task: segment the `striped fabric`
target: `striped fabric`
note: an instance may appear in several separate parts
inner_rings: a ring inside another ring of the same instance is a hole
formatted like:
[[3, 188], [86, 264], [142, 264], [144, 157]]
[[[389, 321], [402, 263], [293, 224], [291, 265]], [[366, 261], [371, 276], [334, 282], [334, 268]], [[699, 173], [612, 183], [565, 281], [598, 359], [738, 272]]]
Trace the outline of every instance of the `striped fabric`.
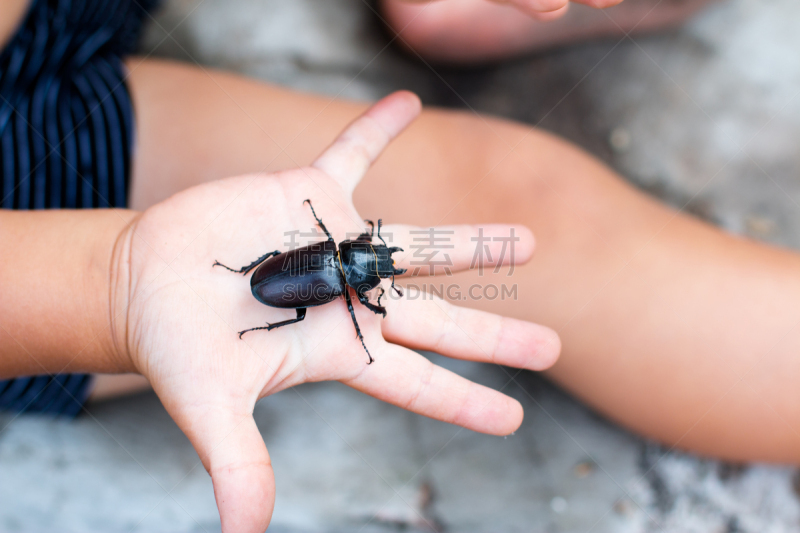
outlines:
[[[155, 0], [33, 0], [26, 18], [0, 55], [0, 207], [7, 209], [126, 207], [131, 154], [134, 137], [133, 108], [124, 80], [126, 73], [121, 57], [134, 51], [142, 23]], [[23, 378], [0, 382], [0, 409], [46, 412], [69, 415], [78, 414], [86, 398], [91, 380], [88, 375], [59, 375]]]

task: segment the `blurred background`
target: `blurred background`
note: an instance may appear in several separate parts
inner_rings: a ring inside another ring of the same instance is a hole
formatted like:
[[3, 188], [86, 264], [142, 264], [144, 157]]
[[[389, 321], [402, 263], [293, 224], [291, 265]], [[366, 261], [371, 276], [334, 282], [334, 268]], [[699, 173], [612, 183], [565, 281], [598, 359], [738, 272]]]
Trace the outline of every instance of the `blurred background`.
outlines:
[[[559, 133], [607, 162], [637, 186], [675, 206], [733, 232], [800, 249], [800, 39], [800, 4], [793, 0], [725, 0], [709, 8], [679, 30], [586, 43], [479, 68], [430, 67], [392, 45], [367, 0], [168, 0], [150, 25], [140, 53], [226, 69], [299, 89], [370, 101], [399, 88], [415, 90], [426, 103], [507, 117]], [[274, 461], [278, 493], [271, 532], [495, 531], [512, 532], [787, 532], [800, 530], [800, 476], [793, 467], [723, 463], [673, 451], [642, 440], [605, 421], [538, 376], [525, 372], [511, 385], [502, 368], [432, 357], [443, 366], [516, 397], [525, 407], [526, 419], [517, 434], [504, 438], [484, 436], [404, 412], [335, 383], [305, 385], [262, 400], [254, 413]], [[219, 531], [219, 523], [210, 480], [193, 450], [151, 392], [97, 405], [74, 421], [0, 414], [0, 531]]]

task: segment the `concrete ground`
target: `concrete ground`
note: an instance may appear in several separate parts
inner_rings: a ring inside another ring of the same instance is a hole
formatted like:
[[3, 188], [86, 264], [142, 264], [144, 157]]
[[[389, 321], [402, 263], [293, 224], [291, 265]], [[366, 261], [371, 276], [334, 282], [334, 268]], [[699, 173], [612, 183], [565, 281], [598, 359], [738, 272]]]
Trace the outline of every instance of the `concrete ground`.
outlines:
[[[669, 202], [735, 232], [800, 248], [800, 152], [795, 148], [800, 131], [800, 31], [800, 5], [794, 0], [729, 0], [711, 9], [680, 30], [655, 36], [591, 43], [478, 70], [431, 69], [387, 46], [367, 3], [358, 0], [171, 0], [150, 27], [143, 51], [230, 69], [297, 88], [370, 100], [402, 87], [417, 91], [427, 104], [467, 108], [502, 115], [553, 130], [594, 152], [638, 185]], [[511, 394], [522, 402], [527, 415], [521, 430], [507, 438], [486, 437], [407, 413], [333, 383], [306, 385], [262, 400], [254, 413], [274, 460], [279, 493], [272, 527], [277, 532], [399, 531], [664, 532], [787, 532], [800, 530], [800, 479], [793, 468], [763, 465], [732, 465], [665, 450], [628, 433], [603, 420], [535, 374], [432, 357], [457, 372]], [[210, 481], [193, 450], [151, 393], [94, 406], [75, 421], [0, 415], [0, 531], [214, 531], [220, 529]]]

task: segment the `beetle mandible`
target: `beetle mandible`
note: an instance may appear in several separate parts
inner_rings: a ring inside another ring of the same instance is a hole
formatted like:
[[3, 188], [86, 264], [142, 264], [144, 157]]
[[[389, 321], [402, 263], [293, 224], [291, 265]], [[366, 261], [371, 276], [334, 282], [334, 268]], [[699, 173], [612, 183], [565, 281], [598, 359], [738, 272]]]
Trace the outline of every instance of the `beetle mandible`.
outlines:
[[385, 317], [386, 309], [379, 304], [384, 292], [381, 288], [376, 305], [370, 302], [367, 292], [380, 285], [381, 279], [392, 278], [391, 288], [401, 297], [403, 292], [395, 286], [395, 276], [405, 273], [406, 269], [395, 268], [392, 254], [403, 250], [398, 247], [388, 247], [380, 233], [382, 220], [378, 220], [377, 238], [384, 244], [372, 244], [376, 226], [369, 219], [370, 231], [362, 233], [354, 240], [341, 241], [338, 246], [322, 221], [316, 214], [310, 200], [306, 199], [302, 204], [308, 204], [317, 223], [327, 237], [326, 241], [315, 243], [283, 253], [277, 250], [263, 255], [248, 265], [237, 270], [215, 261], [212, 266], [221, 266], [231, 271], [245, 275], [255, 268], [250, 284], [253, 296], [261, 303], [271, 307], [296, 309], [296, 318], [239, 331], [240, 340], [244, 333], [257, 330], [271, 330], [304, 320], [307, 308], [328, 303], [343, 295], [355, 327], [356, 333], [369, 358], [368, 365], [374, 361], [367, 348], [357, 322], [348, 288], [352, 287], [361, 303], [370, 310]]

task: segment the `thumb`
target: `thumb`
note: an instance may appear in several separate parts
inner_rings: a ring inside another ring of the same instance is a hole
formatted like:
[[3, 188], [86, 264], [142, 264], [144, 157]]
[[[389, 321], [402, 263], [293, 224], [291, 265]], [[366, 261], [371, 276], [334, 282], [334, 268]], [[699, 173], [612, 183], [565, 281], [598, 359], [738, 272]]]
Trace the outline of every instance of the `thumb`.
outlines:
[[338, 182], [346, 192], [351, 193], [370, 167], [390, 142], [406, 128], [421, 112], [421, 102], [415, 94], [407, 91], [397, 91], [382, 99], [373, 105], [345, 129], [336, 139], [317, 159], [312, 166], [323, 171]]
[[250, 412], [242, 412], [228, 407], [207, 405], [199, 408], [183, 409], [173, 417], [190, 440], [207, 470], [211, 475], [223, 533], [263, 533], [269, 524], [274, 507], [275, 491], [274, 475], [269, 455], [262, 437]]

